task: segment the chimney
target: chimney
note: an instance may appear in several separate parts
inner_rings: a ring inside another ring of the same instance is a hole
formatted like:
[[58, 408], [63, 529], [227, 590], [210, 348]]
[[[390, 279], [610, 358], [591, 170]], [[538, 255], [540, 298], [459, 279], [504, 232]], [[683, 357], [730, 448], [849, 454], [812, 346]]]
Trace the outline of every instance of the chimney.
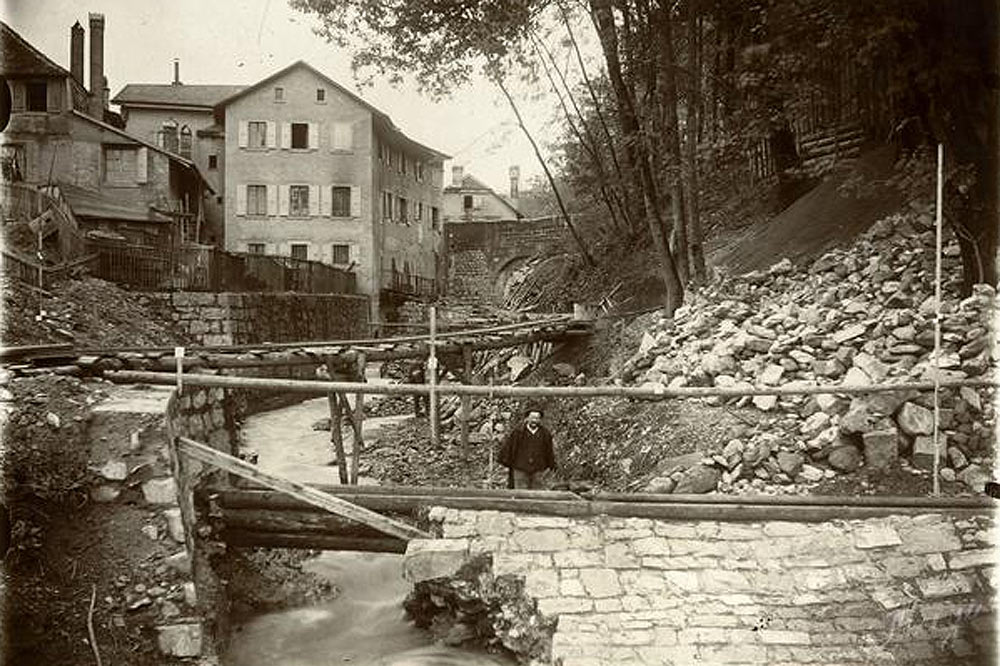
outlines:
[[89, 13], [90, 37], [90, 94], [93, 101], [92, 113], [99, 114], [104, 110], [104, 90], [106, 85], [103, 66], [105, 18], [103, 14], [97, 13]]
[[511, 199], [516, 201], [519, 197], [519, 166], [515, 165], [509, 168], [510, 188], [510, 199]]
[[81, 86], [85, 86], [84, 75], [84, 29], [77, 20], [71, 28], [70, 68], [72, 76]]
[[452, 166], [452, 187], [461, 187], [463, 178], [463, 172], [464, 170], [462, 166]]
[[182, 85], [182, 84], [179, 78], [179, 59], [175, 57], [173, 61], [174, 71], [174, 79], [171, 85]]

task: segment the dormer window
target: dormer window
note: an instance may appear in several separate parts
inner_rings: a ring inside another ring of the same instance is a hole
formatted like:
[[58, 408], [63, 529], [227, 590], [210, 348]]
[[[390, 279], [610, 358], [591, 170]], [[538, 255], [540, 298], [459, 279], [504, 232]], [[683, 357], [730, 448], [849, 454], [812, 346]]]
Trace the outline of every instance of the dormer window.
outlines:
[[285, 102], [284, 93], [284, 87], [274, 87], [274, 98], [275, 102]]

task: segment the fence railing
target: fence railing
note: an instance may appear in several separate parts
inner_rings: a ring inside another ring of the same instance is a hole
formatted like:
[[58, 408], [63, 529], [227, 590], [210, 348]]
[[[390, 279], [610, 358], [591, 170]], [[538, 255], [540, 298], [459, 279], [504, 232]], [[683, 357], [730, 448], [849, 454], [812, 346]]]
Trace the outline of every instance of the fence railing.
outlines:
[[382, 289], [407, 294], [424, 297], [435, 297], [438, 292], [437, 283], [435, 279], [398, 272], [391, 270], [382, 270]]
[[229, 252], [207, 247], [164, 248], [88, 240], [87, 250], [96, 255], [91, 273], [103, 279], [135, 289], [158, 291], [269, 291], [292, 291], [306, 293], [356, 293], [356, 274], [318, 262], [279, 256]]
[[60, 255], [65, 260], [77, 258], [83, 252], [84, 240], [70, 206], [57, 186], [35, 186], [18, 182], [1, 182], [0, 187], [0, 216], [5, 220], [16, 220], [31, 221], [49, 210], [50, 220], [57, 231]]

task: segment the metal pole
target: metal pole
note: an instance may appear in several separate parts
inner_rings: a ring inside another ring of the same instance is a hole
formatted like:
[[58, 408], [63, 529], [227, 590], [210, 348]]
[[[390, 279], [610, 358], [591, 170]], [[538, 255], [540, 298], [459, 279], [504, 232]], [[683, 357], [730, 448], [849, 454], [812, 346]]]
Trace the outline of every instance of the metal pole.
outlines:
[[429, 355], [427, 363], [427, 372], [429, 379], [429, 413], [431, 442], [435, 447], [439, 444], [438, 409], [436, 385], [437, 375], [437, 361], [435, 349], [436, 323], [436, 307], [432, 304], [429, 309], [430, 322], [429, 337]]
[[940, 487], [939, 470], [940, 466], [939, 429], [940, 408], [939, 401], [940, 377], [941, 311], [941, 267], [942, 243], [943, 176], [943, 167], [944, 155], [943, 144], [939, 143], [937, 153], [936, 215], [935, 274], [934, 381], [933, 458], [933, 474], [932, 491], [935, 496], [940, 494]]

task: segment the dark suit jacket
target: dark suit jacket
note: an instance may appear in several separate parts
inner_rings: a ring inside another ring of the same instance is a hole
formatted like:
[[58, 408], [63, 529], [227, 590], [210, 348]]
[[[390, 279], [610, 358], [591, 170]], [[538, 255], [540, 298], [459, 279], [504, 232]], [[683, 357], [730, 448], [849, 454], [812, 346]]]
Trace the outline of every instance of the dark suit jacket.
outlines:
[[555, 468], [553, 441], [550, 433], [544, 426], [540, 426], [537, 432], [533, 437], [527, 429], [526, 425], [522, 423], [516, 427], [509, 433], [502, 446], [499, 458], [500, 462], [507, 467], [525, 472], [532, 473]]

